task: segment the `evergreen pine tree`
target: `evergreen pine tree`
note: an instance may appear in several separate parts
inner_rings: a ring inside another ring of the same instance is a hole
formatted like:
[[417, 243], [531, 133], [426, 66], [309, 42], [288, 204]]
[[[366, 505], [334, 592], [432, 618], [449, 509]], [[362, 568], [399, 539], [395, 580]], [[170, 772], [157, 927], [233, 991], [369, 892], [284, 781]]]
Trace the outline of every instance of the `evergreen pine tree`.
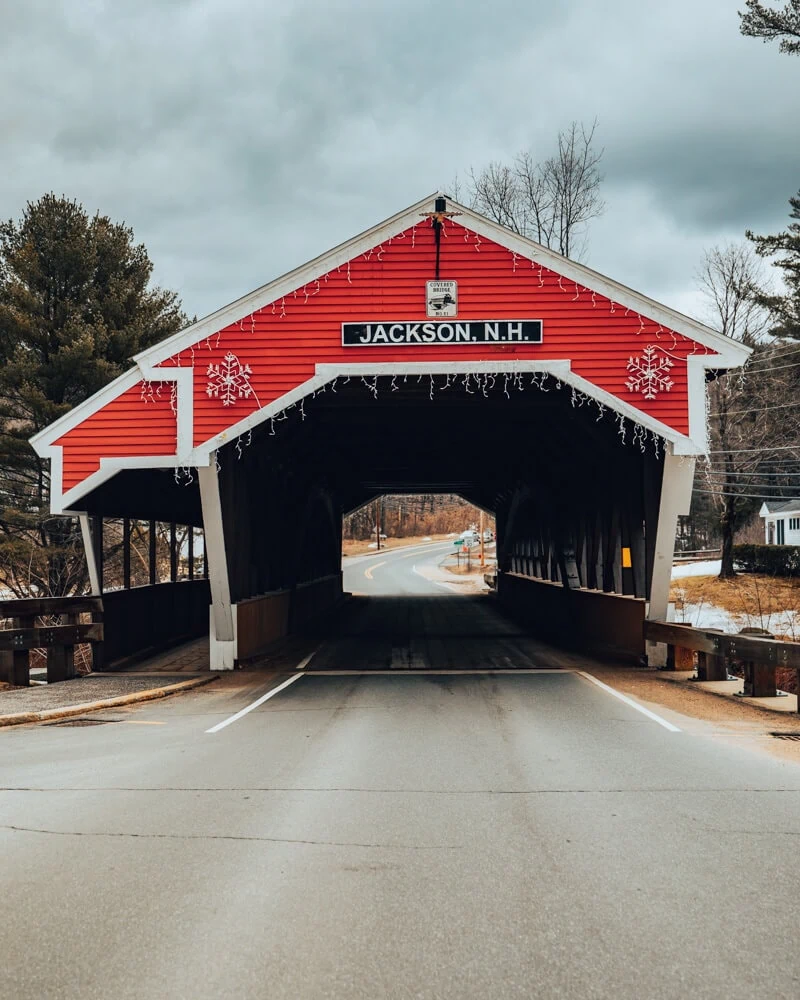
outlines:
[[28, 444], [28, 438], [125, 371], [135, 353], [179, 330], [186, 323], [176, 293], [149, 286], [153, 266], [143, 245], [133, 243], [133, 230], [100, 214], [90, 217], [79, 203], [49, 194], [27, 205], [21, 219], [0, 224], [0, 586], [18, 596], [68, 594], [81, 589], [85, 581], [85, 565], [75, 519], [49, 516], [49, 469]]
[[790, 54], [800, 54], [800, 0], [789, 0], [782, 10], [768, 7], [756, 0], [746, 0], [746, 12], [738, 12], [741, 19], [740, 29], [742, 34], [753, 37], [761, 38], [766, 42], [780, 40], [779, 51]]
[[758, 236], [748, 231], [747, 236], [755, 245], [757, 253], [764, 258], [775, 258], [773, 262], [782, 272], [787, 291], [787, 295], [777, 296], [762, 296], [763, 303], [768, 307], [775, 318], [775, 326], [772, 331], [776, 336], [800, 339], [800, 191], [798, 195], [789, 199], [791, 208], [790, 218], [797, 221], [792, 221], [784, 232], [770, 236]]

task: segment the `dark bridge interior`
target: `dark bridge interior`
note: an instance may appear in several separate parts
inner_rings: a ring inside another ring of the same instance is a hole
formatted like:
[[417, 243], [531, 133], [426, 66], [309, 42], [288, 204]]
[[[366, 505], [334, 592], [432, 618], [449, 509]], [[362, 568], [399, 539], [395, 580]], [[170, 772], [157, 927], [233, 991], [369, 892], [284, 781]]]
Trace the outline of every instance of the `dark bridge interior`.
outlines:
[[[510, 608], [528, 600], [520, 590], [525, 579], [559, 583], [558, 591], [588, 589], [643, 598], [649, 594], [664, 449], [640, 428], [626, 421], [624, 443], [619, 416], [547, 375], [517, 375], [343, 377], [219, 450], [219, 476], [231, 598], [234, 603], [299, 587], [340, 573], [342, 515], [384, 493], [454, 492], [497, 516], [500, 597]], [[87, 497], [87, 511], [109, 517], [135, 517], [203, 524], [197, 474], [153, 470], [121, 473]], [[559, 615], [541, 605], [542, 612], [552, 623]], [[558, 600], [549, 590], [545, 601]]]

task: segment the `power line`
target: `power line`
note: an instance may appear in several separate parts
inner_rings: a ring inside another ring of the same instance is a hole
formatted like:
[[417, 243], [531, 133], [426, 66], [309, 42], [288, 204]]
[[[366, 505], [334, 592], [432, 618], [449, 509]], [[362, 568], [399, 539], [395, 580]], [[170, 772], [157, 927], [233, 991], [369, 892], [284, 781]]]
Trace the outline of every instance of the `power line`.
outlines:
[[757, 468], [749, 469], [728, 469], [722, 464], [711, 464], [698, 466], [698, 471], [702, 470], [705, 474], [730, 475], [749, 478], [758, 477], [794, 477], [800, 475], [800, 461], [790, 462], [788, 468], [774, 470]]
[[758, 413], [785, 408], [798, 408], [798, 403], [789, 403], [787, 404], [779, 404], [758, 408], [754, 408], [739, 410], [726, 411], [723, 413], [720, 411], [708, 413], [709, 417], [727, 416]]
[[[762, 358], [763, 361], [780, 359], [795, 354], [800, 353], [800, 344], [789, 347], [788, 350], [781, 350], [774, 354], [770, 354]], [[780, 346], [785, 347], [788, 345], [779, 345]], [[756, 364], [761, 363], [761, 361], [757, 361]]]
[[759, 499], [765, 501], [783, 501], [788, 502], [794, 499], [793, 497], [787, 497], [777, 496], [773, 494], [769, 495], [753, 494], [726, 492], [728, 491], [706, 490], [697, 488], [692, 492], [714, 496], [721, 496], [737, 498], [744, 498]]
[[[772, 491], [782, 489], [783, 487], [768, 483], [757, 483], [706, 483], [703, 485], [711, 487], [709, 491], [717, 495], [723, 494], [729, 490], [742, 490], [764, 488]], [[784, 500], [788, 501], [798, 499], [797, 494], [797, 490], [790, 495], [780, 496], [775, 493], [771, 493], [771, 498], [777, 500]]]
[[[776, 353], [769, 353], [771, 348], [767, 347], [764, 354], [753, 363], [760, 364], [769, 361], [776, 360], [794, 355], [800, 353], [800, 344], [795, 344], [790, 346], [786, 344], [777, 345]], [[781, 348], [787, 348], [785, 351]]]
[[[755, 454], [752, 458], [744, 460], [752, 463], [748, 466], [748, 470], [757, 470], [763, 468], [777, 467], [780, 472], [781, 467], [788, 466], [793, 468], [800, 465], [800, 456], [796, 457], [778, 457], [774, 458], [760, 457]], [[721, 465], [721, 460], [715, 460], [709, 463], [713, 466], [716, 463]], [[719, 454], [725, 454], [726, 449], [720, 449]]]
[[741, 368], [729, 370], [720, 373], [716, 378], [736, 376], [741, 377], [748, 374], [760, 374], [792, 368], [800, 367], [800, 362], [778, 366], [756, 366], [749, 368]]
[[[796, 476], [800, 475], [800, 461], [789, 463], [789, 470], [785, 469], [774, 470], [755, 468], [751, 470], [737, 469], [728, 470], [721, 464], [711, 464], [699, 467], [705, 472], [709, 474], [717, 474], [721, 475], [730, 474], [743, 477], [760, 477], [773, 476], [777, 477], [786, 476]], [[796, 469], [798, 471], [789, 471]]]
[[[727, 489], [741, 489], [764, 488], [773, 491], [778, 490], [789, 491], [793, 489], [797, 491], [797, 483], [793, 487], [767, 482], [709, 482], [707, 481], [703, 484], [718, 492]], [[794, 499], [794, 496], [787, 496], [786, 499]]]
[[740, 480], [745, 482], [760, 481], [772, 478], [775, 482], [764, 484], [779, 488], [795, 488], [798, 484], [794, 482], [784, 484], [779, 480], [788, 479], [795, 480], [800, 477], [800, 473], [795, 472], [789, 473], [782, 472], [773, 474], [769, 473], [762, 474], [757, 472], [751, 473], [739, 473], [735, 471], [727, 472], [720, 470], [697, 469], [699, 475], [703, 475], [712, 480]]
[[762, 446], [757, 448], [743, 449], [730, 449], [726, 448], [710, 450], [706, 453], [711, 455], [742, 454], [747, 454], [777, 451], [794, 451], [800, 453], [800, 442], [792, 445], [778, 446]]
[[731, 476], [743, 478], [763, 477], [770, 477], [789, 478], [800, 477], [800, 472], [796, 472], [761, 470], [756, 470], [752, 472], [732, 470], [730, 472], [722, 468], [714, 468], [702, 467], [702, 471], [707, 475], [724, 476]]

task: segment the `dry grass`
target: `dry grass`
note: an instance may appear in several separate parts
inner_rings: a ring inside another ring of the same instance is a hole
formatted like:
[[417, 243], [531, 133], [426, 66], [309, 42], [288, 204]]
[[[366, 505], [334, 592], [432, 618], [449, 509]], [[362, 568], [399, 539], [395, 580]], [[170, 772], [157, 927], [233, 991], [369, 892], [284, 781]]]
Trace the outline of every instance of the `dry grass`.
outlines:
[[701, 602], [723, 608], [733, 613], [753, 614], [758, 607], [765, 614], [800, 608], [800, 579], [770, 577], [762, 574], [740, 574], [731, 580], [721, 580], [715, 576], [686, 577], [673, 580], [671, 591], [671, 599], [697, 604]]
[[790, 641], [800, 641], [800, 580], [759, 574], [740, 574], [729, 580], [722, 580], [715, 576], [706, 576], [679, 578], [673, 581], [669, 598], [675, 602], [679, 620], [685, 605], [712, 606], [723, 609], [738, 617], [740, 626], [765, 628], [779, 638]]
[[483, 574], [494, 570], [494, 562], [486, 561], [486, 566], [480, 567], [479, 558], [474, 558], [468, 567], [466, 560], [462, 560], [460, 566], [456, 562], [448, 563], [442, 567], [451, 573], [458, 575], [482, 577]]

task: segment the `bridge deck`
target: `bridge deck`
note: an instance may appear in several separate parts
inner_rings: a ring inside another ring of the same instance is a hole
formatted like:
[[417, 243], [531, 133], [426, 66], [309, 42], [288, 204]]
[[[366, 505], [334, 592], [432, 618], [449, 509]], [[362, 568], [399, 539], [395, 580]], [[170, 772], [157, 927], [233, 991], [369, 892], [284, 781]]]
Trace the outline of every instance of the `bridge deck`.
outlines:
[[315, 670], [400, 670], [404, 669], [431, 670], [550, 669], [566, 665], [565, 657], [536, 640], [501, 614], [493, 602], [485, 596], [466, 598], [439, 596], [354, 596], [345, 606], [308, 666]]

